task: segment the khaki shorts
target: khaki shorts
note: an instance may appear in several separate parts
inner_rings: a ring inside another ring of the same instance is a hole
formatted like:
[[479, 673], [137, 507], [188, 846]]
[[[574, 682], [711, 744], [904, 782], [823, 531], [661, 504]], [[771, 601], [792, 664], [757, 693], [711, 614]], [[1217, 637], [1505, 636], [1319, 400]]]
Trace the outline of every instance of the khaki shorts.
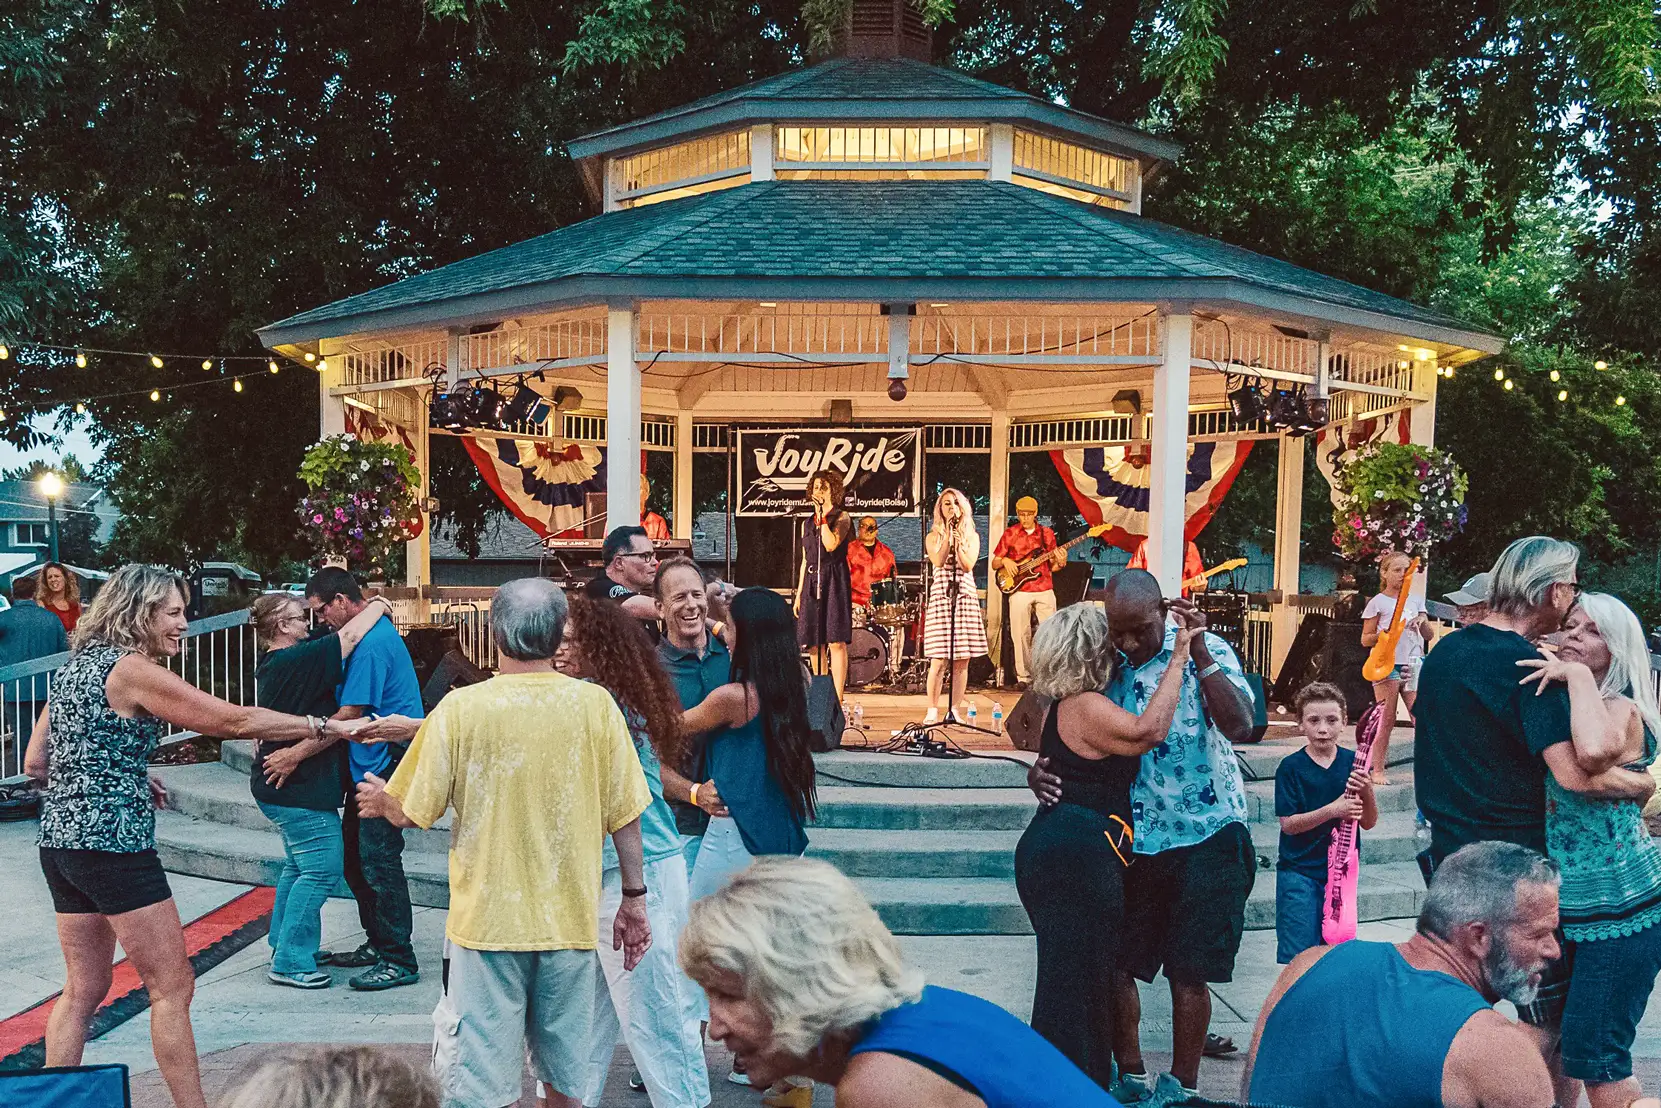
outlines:
[[446, 943], [449, 959], [448, 985], [435, 1014], [434, 1071], [443, 1089], [445, 1108], [502, 1108], [519, 1102], [527, 1050], [536, 1076], [555, 1090], [574, 1096], [582, 1094], [587, 1072], [590, 1021], [597, 989], [603, 987], [601, 964], [595, 950], [563, 950], [528, 952], [480, 951]]

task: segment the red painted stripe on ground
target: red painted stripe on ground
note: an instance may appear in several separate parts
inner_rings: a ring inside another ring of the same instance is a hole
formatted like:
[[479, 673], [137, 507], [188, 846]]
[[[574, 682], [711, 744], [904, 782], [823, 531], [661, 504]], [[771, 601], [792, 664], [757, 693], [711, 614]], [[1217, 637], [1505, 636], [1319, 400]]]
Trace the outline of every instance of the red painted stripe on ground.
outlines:
[[[193, 957], [250, 922], [269, 912], [274, 904], [274, 888], [260, 885], [186, 925], [184, 931], [187, 957]], [[56, 993], [28, 1009], [0, 1022], [0, 1058], [6, 1057], [44, 1037], [49, 1015], [60, 993]], [[114, 964], [111, 988], [100, 1005], [101, 1009], [141, 987], [139, 976], [128, 960], [124, 958]]]

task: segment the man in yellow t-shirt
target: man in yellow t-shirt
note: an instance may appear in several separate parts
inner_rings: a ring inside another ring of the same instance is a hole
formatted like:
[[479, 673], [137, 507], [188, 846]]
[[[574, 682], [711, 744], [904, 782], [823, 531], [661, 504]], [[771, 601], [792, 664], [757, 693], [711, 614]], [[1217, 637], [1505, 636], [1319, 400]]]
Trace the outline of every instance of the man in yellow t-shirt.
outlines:
[[639, 820], [652, 798], [623, 716], [607, 690], [554, 672], [552, 660], [564, 632], [567, 604], [560, 587], [545, 579], [522, 579], [502, 585], [491, 602], [492, 629], [501, 659], [498, 677], [448, 694], [427, 718], [390, 782], [369, 776], [359, 790], [360, 811], [371, 811], [400, 826], [432, 827], [448, 808], [454, 809], [449, 858], [450, 904], [446, 932], [451, 954], [448, 984], [439, 1014], [434, 1066], [445, 1087], [445, 1102], [490, 1108], [518, 1103], [527, 1035], [540, 1079], [563, 1094], [580, 1095], [586, 1075], [588, 1027], [596, 989], [603, 986], [597, 948], [603, 836], [610, 834], [618, 853], [623, 896], [609, 941], [625, 950], [625, 967], [631, 970], [650, 945]]

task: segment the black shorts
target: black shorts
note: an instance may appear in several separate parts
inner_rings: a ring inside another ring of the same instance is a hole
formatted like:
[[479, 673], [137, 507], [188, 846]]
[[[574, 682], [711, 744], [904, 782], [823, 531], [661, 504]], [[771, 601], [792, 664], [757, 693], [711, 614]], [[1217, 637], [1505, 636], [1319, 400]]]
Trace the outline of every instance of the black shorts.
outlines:
[[155, 849], [138, 852], [117, 852], [40, 847], [39, 851], [42, 868], [57, 914], [93, 914], [115, 916], [166, 901], [173, 895]]
[[1169, 981], [1188, 984], [1230, 982], [1242, 936], [1246, 903], [1256, 878], [1257, 860], [1247, 827], [1233, 822], [1200, 843], [1151, 855], [1138, 855], [1125, 874], [1125, 929], [1123, 967], [1141, 980], [1151, 983], [1162, 968]]

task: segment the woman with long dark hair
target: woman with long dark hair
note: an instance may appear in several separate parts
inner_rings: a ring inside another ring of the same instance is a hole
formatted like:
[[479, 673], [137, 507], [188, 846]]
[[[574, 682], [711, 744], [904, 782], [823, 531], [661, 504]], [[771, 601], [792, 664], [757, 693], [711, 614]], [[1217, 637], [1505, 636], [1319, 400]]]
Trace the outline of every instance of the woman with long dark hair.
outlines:
[[[663, 796], [661, 765], [679, 765], [682, 752], [680, 700], [641, 624], [616, 605], [575, 593], [569, 596], [569, 621], [554, 663], [567, 675], [592, 681], [608, 690], [624, 712], [653, 800], [640, 819], [647, 911], [654, 942], [632, 972], [625, 972], [623, 954], [602, 943], [599, 952], [608, 988], [597, 992], [590, 1029], [589, 1084], [581, 1096], [584, 1103], [599, 1103], [620, 1030], [654, 1108], [703, 1108], [711, 1099], [700, 1030], [701, 996], [676, 963], [677, 941], [688, 911], [688, 874], [674, 817]], [[606, 921], [615, 916], [623, 895], [616, 849], [606, 840], [599, 911]]]
[[692, 899], [714, 892], [730, 874], [744, 867], [755, 855], [801, 855], [808, 845], [803, 825], [815, 816], [815, 769], [809, 744], [806, 678], [798, 655], [795, 621], [784, 598], [764, 588], [742, 590], [731, 605], [734, 634], [730, 682], [712, 691], [698, 706], [685, 713], [682, 723], [688, 733], [711, 732], [704, 749], [705, 777], [714, 781], [730, 815], [711, 819], [691, 875]]
[[802, 547], [803, 553], [796, 594], [797, 635], [800, 646], [811, 653], [815, 673], [832, 675], [839, 701], [846, 682], [848, 645], [852, 635], [852, 590], [848, 556], [853, 521], [844, 509], [845, 491], [842, 475], [826, 468], [815, 473], [809, 481], [808, 490], [813, 516], [803, 524]]
[[79, 580], [61, 563], [49, 561], [40, 568], [37, 579], [36, 603], [58, 618], [63, 625], [66, 633], [70, 634], [74, 632], [82, 611]]

